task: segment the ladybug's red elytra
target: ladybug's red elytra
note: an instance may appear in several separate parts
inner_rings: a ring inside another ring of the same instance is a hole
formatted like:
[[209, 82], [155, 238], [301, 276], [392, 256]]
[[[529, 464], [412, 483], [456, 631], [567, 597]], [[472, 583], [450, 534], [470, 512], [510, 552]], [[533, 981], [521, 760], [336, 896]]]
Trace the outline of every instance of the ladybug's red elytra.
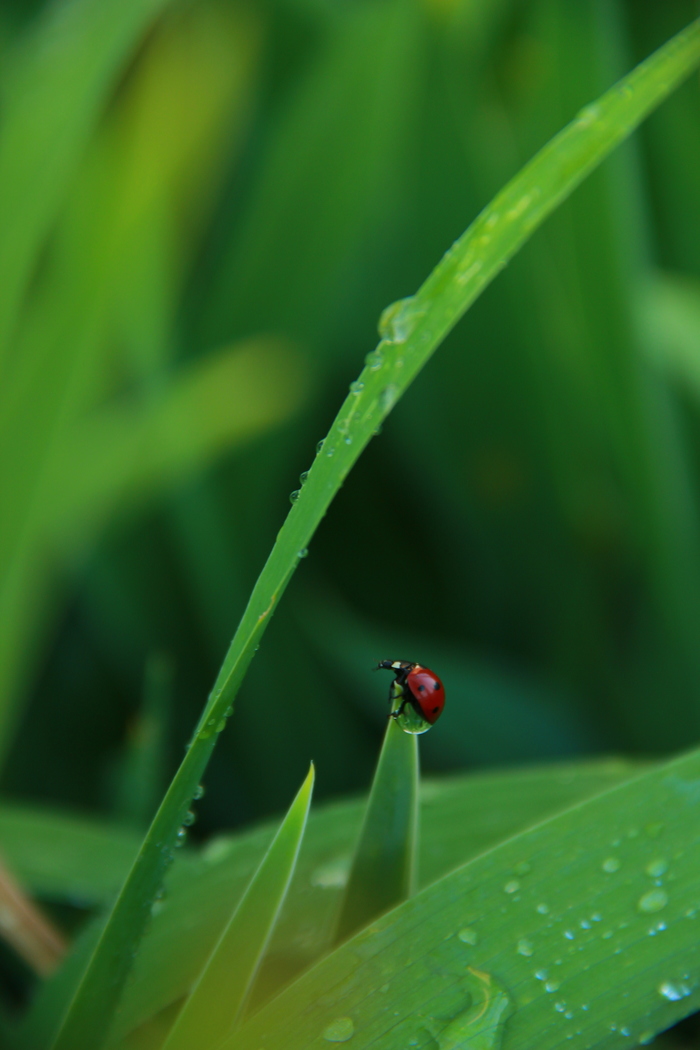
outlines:
[[390, 713], [390, 717], [399, 718], [407, 703], [412, 706], [417, 715], [431, 725], [437, 721], [443, 711], [445, 702], [445, 689], [439, 677], [431, 670], [415, 662], [383, 660], [377, 665], [377, 669], [388, 669], [395, 673], [395, 682], [405, 694], [400, 706]]

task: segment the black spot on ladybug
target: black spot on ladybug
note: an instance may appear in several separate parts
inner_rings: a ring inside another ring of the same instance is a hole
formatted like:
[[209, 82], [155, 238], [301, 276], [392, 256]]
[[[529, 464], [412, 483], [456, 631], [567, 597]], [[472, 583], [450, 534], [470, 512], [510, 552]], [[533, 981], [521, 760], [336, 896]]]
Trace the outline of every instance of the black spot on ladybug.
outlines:
[[424, 684], [423, 686], [422, 684], [418, 686], [418, 690], [420, 691], [424, 691], [425, 689]]
[[433, 709], [433, 713], [436, 713], [440, 710], [438, 709], [440, 708], [436, 707], [434, 708]]
[[440, 683], [436, 681], [435, 683], [434, 681], [434, 690], [436, 691], [440, 689]]

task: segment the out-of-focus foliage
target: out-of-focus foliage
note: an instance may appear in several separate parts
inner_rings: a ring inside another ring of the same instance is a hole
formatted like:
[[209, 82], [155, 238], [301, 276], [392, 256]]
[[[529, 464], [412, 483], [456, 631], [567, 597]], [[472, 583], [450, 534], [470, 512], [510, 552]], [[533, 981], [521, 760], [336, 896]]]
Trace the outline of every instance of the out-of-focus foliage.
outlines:
[[[420, 0], [286, 0], [100, 4], [75, 1], [4, 8], [0, 179], [21, 146], [29, 167], [0, 198], [12, 236], [3, 247], [4, 373], [0, 403], [1, 734], [6, 752], [4, 790], [146, 819], [143, 806], [122, 803], [139, 738], [144, 667], [157, 651], [173, 666], [172, 701], [159, 729], [164, 774], [172, 772], [301, 473], [375, 336], [376, 319], [386, 303], [413, 292], [446, 247], [511, 175], [586, 102], [695, 15], [694, 3]], [[269, 632], [208, 775], [199, 828], [234, 824], [286, 806], [311, 756], [317, 758], [319, 795], [365, 786], [385, 719], [385, 687], [365, 672], [380, 657], [416, 658], [441, 670], [451, 712], [426, 741], [423, 760], [434, 770], [595, 750], [664, 751], [686, 745], [700, 729], [700, 545], [696, 509], [700, 461], [696, 356], [700, 342], [700, 111], [696, 79], [670, 98], [635, 139], [580, 188], [477, 303], [400, 405], [337, 499]]]

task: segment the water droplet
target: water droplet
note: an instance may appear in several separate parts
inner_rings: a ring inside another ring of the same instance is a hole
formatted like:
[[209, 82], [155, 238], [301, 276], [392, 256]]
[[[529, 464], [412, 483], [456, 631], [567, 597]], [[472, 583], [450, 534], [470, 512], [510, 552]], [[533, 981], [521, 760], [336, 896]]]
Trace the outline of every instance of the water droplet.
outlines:
[[563, 935], [567, 940], [571, 940], [575, 939], [575, 935], [574, 931], [570, 930], [565, 930]]
[[664, 858], [658, 858], [648, 863], [645, 869], [647, 875], [654, 878], [658, 878], [664, 875], [668, 869], [668, 861]]
[[365, 364], [369, 367], [371, 371], [377, 371], [383, 366], [384, 360], [383, 354], [379, 348], [376, 349], [367, 354], [365, 358]]
[[183, 820], [183, 826], [186, 827], [192, 826], [196, 820], [196, 814], [192, 810], [188, 810]]
[[316, 449], [316, 453], [319, 454], [323, 448], [325, 439], [321, 439], [317, 444]]
[[650, 1030], [646, 1030], [640, 1034], [638, 1041], [640, 1045], [648, 1045], [654, 1040], [655, 1036], [655, 1032]]
[[361, 394], [364, 389], [364, 383], [359, 380], [355, 380], [350, 384], [349, 389], [350, 393], [357, 396], [357, 395]]
[[311, 875], [310, 880], [312, 886], [325, 889], [337, 889], [346, 886], [349, 876], [350, 860], [346, 855], [327, 862], [316, 868]]
[[411, 735], [421, 735], [428, 731], [432, 728], [431, 723], [425, 720], [409, 703], [397, 717], [396, 721], [401, 730]]
[[552, 993], [557, 991], [560, 987], [559, 982], [550, 980], [545, 983], [545, 989], [548, 993]]
[[457, 936], [460, 941], [466, 944], [473, 946], [478, 943], [478, 934], [474, 929], [467, 927], [460, 930]]
[[520, 882], [515, 879], [507, 881], [503, 888], [504, 892], [508, 894], [513, 894], [517, 892], [520, 888]]
[[308, 553], [308, 548], [302, 548], [297, 552], [297, 556], [299, 559], [303, 559], [307, 557], [309, 552]]
[[379, 398], [379, 404], [382, 412], [386, 413], [390, 411], [397, 401], [399, 392], [398, 387], [394, 384], [390, 384], [381, 391]]
[[330, 459], [334, 454], [335, 450], [334, 447], [330, 447], [327, 451], [326, 454]]
[[457, 272], [456, 276], [456, 280], [459, 284], [464, 285], [470, 282], [481, 270], [483, 266], [482, 260], [476, 259], [471, 265], [464, 267]]
[[354, 1034], [354, 1024], [351, 1018], [347, 1017], [339, 1017], [330, 1023], [323, 1031], [322, 1036], [326, 1041], [333, 1042], [345, 1042], [351, 1039]]
[[640, 912], [647, 913], [651, 913], [659, 911], [665, 907], [668, 902], [668, 895], [663, 889], [653, 889], [641, 897], [637, 904], [637, 908]]
[[550, 910], [549, 906], [545, 903], [541, 903], [537, 905], [536, 910], [539, 914], [544, 915], [548, 914]]
[[574, 1012], [570, 1010], [565, 1013], [565, 1017], [570, 1020], [574, 1018]]
[[408, 297], [397, 301], [389, 305], [382, 313], [379, 322], [378, 329], [380, 337], [387, 342], [396, 343], [403, 343], [408, 339], [418, 322], [425, 312], [425, 308], [418, 309], [414, 297]]
[[511, 221], [513, 221], [521, 216], [527, 209], [532, 202], [532, 198], [530, 194], [524, 194], [517, 202], [506, 214], [506, 218]]
[[580, 928], [586, 930], [591, 929], [592, 923], [586, 919], [582, 919], [579, 924]]
[[174, 845], [178, 848], [183, 846], [186, 840], [187, 835], [187, 831], [185, 827], [180, 827], [177, 832], [175, 841]]
[[609, 857], [602, 862], [602, 870], [607, 873], [615, 873], [620, 869], [621, 863], [619, 859], [615, 857]]
[[351, 445], [353, 441], [353, 439], [351, 435], [346, 435], [344, 439], [344, 443], [347, 445]]
[[566, 1009], [566, 1004], [564, 1001], [560, 1001], [554, 1004], [554, 1009], [558, 1012], [563, 1013]]
[[678, 985], [670, 981], [665, 981], [657, 987], [659, 994], [664, 998], [670, 1001], [677, 1001], [691, 994], [691, 990], [686, 985], [682, 984]]
[[600, 913], [596, 912], [591, 915], [591, 921], [594, 922], [598, 922], [602, 921], [602, 916]]
[[596, 105], [590, 105], [583, 108], [579, 113], [577, 117], [577, 122], [580, 126], [587, 127], [594, 123], [600, 117], [600, 108]]
[[[446, 1023], [433, 1018], [424, 1018], [421, 1025], [437, 1042], [439, 1050], [455, 1050], [466, 1047], [482, 1050], [497, 1050], [502, 1040], [504, 1024], [511, 1012], [511, 1003], [504, 989], [500, 987], [491, 975], [469, 967], [468, 972], [470, 976], [465, 980], [465, 991], [469, 993], [470, 1006]], [[424, 1045], [424, 1033], [419, 1041]]]
[[295, 490], [290, 493], [290, 502], [293, 504], [297, 501], [300, 495], [300, 490]]
[[195, 790], [193, 796], [193, 800], [196, 801], [200, 800], [205, 794], [205, 789], [204, 785], [200, 784]]
[[537, 980], [542, 981], [546, 981], [548, 976], [548, 971], [545, 969], [540, 969], [533, 974]]
[[521, 955], [527, 957], [531, 957], [534, 953], [534, 947], [531, 941], [525, 938], [521, 938], [518, 942], [516, 948], [516, 952]]
[[524, 875], [530, 872], [532, 866], [526, 861], [521, 861], [515, 865], [513, 869], [516, 875]]

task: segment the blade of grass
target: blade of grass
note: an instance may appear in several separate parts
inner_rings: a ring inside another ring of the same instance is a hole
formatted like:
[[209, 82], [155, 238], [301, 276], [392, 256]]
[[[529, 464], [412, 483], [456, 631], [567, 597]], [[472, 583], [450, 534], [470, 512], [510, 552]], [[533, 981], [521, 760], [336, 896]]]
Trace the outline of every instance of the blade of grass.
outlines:
[[[552, 1050], [556, 1047], [620, 1047], [650, 1040], [653, 1034], [698, 1008], [700, 1003], [697, 868], [700, 857], [700, 752], [696, 751], [577, 805], [482, 854], [395, 909], [328, 956], [266, 1006], [236, 1034], [235, 1050], [296, 1049], [320, 1044], [319, 1037], [343, 1016], [354, 1050], [392, 1050], [409, 1045], [451, 1047], [499, 1047], [497, 1038], [476, 1044], [468, 1040], [470, 1020], [464, 1001], [477, 990], [471, 976], [481, 972], [511, 1003], [503, 1045], [506, 1050]], [[220, 1050], [234, 1050], [229, 1039]]]
[[55, 1050], [95, 1050], [103, 1039], [150, 913], [150, 906], [172, 858], [177, 835], [216, 742], [232, 710], [231, 705], [272, 614], [333, 497], [373, 434], [450, 329], [534, 230], [604, 157], [700, 63], [700, 21], [696, 21], [667, 43], [567, 126], [500, 192], [438, 264], [414, 298], [385, 312], [382, 328], [387, 337], [372, 354], [336, 418], [257, 581], [185, 757], [148, 832], [54, 1043]]
[[417, 736], [403, 732], [394, 719], [389, 718], [387, 727], [358, 842], [356, 846], [335, 939], [337, 943], [344, 941], [360, 928], [369, 924], [373, 919], [409, 897], [414, 892], [417, 881], [418, 802], [419, 762]]
[[142, 830], [147, 828], [167, 785], [166, 754], [169, 720], [171, 716], [174, 670], [172, 660], [165, 653], [153, 652], [146, 663], [141, 707], [130, 729], [115, 793], [115, 817]]
[[186, 1050], [195, 1045], [202, 1050], [218, 1044], [235, 1026], [258, 971], [294, 872], [307, 821], [314, 781], [314, 768], [312, 764], [306, 779], [252, 880], [243, 895], [182, 1009], [164, 1045], [163, 1050]]
[[4, 84], [3, 128], [0, 137], [0, 227], [4, 231], [0, 246], [0, 270], [4, 275], [0, 306], [0, 361], [5, 353], [18, 308], [42, 244], [102, 106], [119, 73], [143, 34], [168, 0], [76, 0], [48, 5], [34, 30], [25, 41]]

